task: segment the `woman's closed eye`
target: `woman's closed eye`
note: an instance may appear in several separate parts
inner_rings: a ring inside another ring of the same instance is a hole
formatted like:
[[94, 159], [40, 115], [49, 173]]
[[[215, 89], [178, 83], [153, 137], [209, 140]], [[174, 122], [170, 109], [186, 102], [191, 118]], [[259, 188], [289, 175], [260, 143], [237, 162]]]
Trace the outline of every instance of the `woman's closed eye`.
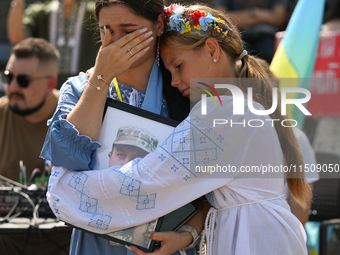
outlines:
[[180, 64], [176, 66], [176, 69], [179, 70], [181, 69], [182, 64]]
[[126, 31], [124, 32], [127, 34], [128, 34], [132, 33], [138, 29], [134, 29], [136, 30]]

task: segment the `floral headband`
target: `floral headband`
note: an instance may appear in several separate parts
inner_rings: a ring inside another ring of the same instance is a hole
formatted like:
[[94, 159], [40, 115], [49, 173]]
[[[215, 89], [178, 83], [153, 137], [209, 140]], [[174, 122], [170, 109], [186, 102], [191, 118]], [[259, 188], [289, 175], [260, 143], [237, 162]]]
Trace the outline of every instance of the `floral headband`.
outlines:
[[165, 31], [169, 31], [173, 30], [179, 32], [180, 34], [191, 33], [198, 34], [205, 37], [207, 33], [215, 37], [218, 41], [228, 43], [233, 33], [231, 29], [225, 23], [225, 21], [218, 18], [213, 17], [210, 13], [206, 13], [202, 11], [198, 10], [187, 9], [182, 6], [176, 4], [172, 4], [168, 7], [165, 7], [165, 12], [166, 16], [165, 21]]

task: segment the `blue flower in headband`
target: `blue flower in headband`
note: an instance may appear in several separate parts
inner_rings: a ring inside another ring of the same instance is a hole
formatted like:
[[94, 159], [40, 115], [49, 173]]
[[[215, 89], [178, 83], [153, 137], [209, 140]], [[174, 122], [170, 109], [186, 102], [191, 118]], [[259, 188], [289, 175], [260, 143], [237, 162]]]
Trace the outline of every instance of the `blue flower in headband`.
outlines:
[[200, 26], [203, 31], [205, 31], [209, 28], [207, 27], [211, 27], [210, 23], [214, 23], [216, 22], [216, 18], [214, 17], [209, 13], [208, 12], [207, 17], [201, 17], [199, 20]]
[[182, 34], [184, 32], [185, 28], [185, 23], [183, 19], [182, 20], [180, 15], [175, 15], [170, 17], [170, 21], [169, 24], [171, 29], [173, 30], [175, 28], [178, 32]]

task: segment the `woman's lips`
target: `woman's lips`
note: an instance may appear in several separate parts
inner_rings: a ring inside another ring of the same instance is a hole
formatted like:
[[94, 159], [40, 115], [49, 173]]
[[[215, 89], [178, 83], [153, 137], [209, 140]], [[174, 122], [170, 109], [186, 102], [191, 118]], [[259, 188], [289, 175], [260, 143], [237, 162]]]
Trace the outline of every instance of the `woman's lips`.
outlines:
[[182, 89], [181, 88], [180, 93], [182, 93], [183, 96], [187, 96], [190, 90], [190, 88], [184, 88], [186, 89]]

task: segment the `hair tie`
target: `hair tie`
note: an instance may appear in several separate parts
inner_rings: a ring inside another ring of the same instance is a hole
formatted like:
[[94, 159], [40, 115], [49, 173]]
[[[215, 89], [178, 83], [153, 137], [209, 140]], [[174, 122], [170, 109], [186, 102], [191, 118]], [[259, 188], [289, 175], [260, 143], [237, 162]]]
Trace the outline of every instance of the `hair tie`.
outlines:
[[237, 57], [237, 60], [242, 60], [243, 57], [248, 55], [248, 52], [245, 50], [243, 50], [241, 54]]

